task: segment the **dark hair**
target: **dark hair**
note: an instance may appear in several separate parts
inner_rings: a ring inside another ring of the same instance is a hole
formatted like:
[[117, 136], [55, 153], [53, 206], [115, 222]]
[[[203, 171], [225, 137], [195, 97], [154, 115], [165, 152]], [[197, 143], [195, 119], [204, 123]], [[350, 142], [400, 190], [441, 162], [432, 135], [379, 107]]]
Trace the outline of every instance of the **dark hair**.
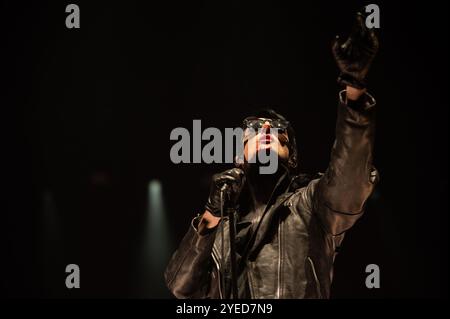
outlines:
[[[297, 145], [295, 136], [295, 132], [292, 126], [289, 121], [288, 129], [287, 127], [287, 132], [289, 139], [288, 146], [289, 152], [288, 167], [291, 173], [295, 173], [297, 169], [298, 165], [298, 156]], [[286, 121], [288, 120], [284, 116], [269, 108], [263, 108], [249, 115], [249, 116], [261, 118], [278, 119]]]

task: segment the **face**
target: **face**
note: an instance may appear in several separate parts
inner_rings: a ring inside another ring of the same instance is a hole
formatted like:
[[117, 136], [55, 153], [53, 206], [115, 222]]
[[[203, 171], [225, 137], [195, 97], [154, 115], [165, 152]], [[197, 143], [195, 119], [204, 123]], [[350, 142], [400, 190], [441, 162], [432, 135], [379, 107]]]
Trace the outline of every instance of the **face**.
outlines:
[[248, 162], [256, 156], [259, 152], [263, 152], [271, 151], [276, 153], [281, 161], [287, 162], [289, 155], [289, 150], [288, 145], [289, 139], [286, 128], [288, 122], [280, 124], [280, 121], [267, 119], [256, 118], [251, 120], [256, 125], [247, 125], [248, 128], [244, 131], [244, 153], [245, 161]]

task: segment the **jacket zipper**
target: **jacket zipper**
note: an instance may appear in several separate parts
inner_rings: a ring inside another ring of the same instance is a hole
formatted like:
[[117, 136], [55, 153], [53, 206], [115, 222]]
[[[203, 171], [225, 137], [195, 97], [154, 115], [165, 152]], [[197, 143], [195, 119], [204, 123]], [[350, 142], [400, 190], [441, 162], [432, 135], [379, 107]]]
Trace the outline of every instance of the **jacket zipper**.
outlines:
[[316, 286], [316, 292], [318, 296], [318, 298], [321, 298], [321, 288], [320, 284], [315, 268], [314, 264], [311, 258], [308, 256], [307, 258], [309, 262], [312, 269], [315, 282]]
[[282, 260], [282, 224], [281, 219], [279, 219], [278, 232], [278, 266], [277, 295], [277, 299], [280, 299], [282, 294], [281, 284], [281, 280]]
[[217, 258], [216, 255], [214, 247], [213, 246], [212, 257], [213, 261], [215, 264], [217, 271], [217, 278], [219, 290], [219, 299], [224, 299], [222, 289], [222, 285], [221, 280], [222, 282], [221, 276], [222, 270], [220, 266], [220, 263]]

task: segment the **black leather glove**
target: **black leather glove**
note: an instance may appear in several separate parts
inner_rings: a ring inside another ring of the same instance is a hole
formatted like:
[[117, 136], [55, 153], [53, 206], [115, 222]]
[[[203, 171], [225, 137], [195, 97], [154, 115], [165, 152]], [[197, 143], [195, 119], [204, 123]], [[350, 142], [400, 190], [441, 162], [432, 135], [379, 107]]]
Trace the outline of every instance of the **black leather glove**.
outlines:
[[207, 210], [216, 217], [220, 217], [221, 213], [221, 189], [224, 184], [227, 184], [228, 186], [227, 190], [224, 195], [224, 213], [231, 208], [236, 208], [237, 203], [242, 187], [244, 183], [244, 172], [238, 168], [234, 168], [218, 174], [213, 175], [211, 184], [210, 193], [209, 197], [205, 206], [206, 210]]
[[365, 16], [358, 12], [356, 16], [356, 22], [350, 35], [344, 43], [337, 35], [332, 47], [332, 51], [338, 67], [340, 70], [340, 74], [338, 78], [338, 83], [343, 86], [348, 85], [360, 89], [366, 88], [366, 77], [372, 62], [378, 50], [379, 44], [377, 37], [373, 29], [368, 29], [365, 24]]

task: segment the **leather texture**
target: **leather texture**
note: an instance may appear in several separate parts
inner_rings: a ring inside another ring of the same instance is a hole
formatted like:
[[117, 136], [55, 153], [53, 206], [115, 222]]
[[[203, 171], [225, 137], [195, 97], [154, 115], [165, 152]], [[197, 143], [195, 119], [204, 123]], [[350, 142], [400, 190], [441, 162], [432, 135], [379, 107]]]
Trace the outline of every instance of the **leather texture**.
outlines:
[[[347, 230], [352, 227], [363, 214], [366, 202], [378, 181], [378, 173], [372, 165], [374, 136], [374, 110], [375, 100], [369, 94], [365, 94], [358, 103], [348, 106], [345, 100], [345, 90], [339, 93], [339, 101], [335, 143], [332, 149], [329, 166], [325, 173], [304, 183], [291, 183], [287, 191], [281, 193], [262, 216], [251, 212], [236, 212], [236, 244], [238, 256], [238, 286], [239, 298], [329, 298], [333, 274], [333, 262]], [[176, 298], [230, 298], [230, 278], [228, 225], [228, 218], [224, 219], [214, 231], [202, 237], [196, 231], [196, 225], [201, 216], [197, 216], [194, 220], [178, 249], [172, 257], [165, 273], [165, 277], [168, 288]], [[222, 232], [225, 239], [222, 246]]]
[[339, 36], [336, 37], [332, 47], [332, 52], [340, 72], [337, 82], [343, 86], [348, 85], [360, 89], [367, 87], [367, 74], [379, 48], [379, 42], [374, 30], [372, 29], [368, 29], [365, 24], [365, 16], [357, 12], [355, 24], [351, 33], [345, 41], [341, 41]]
[[214, 175], [211, 182], [210, 194], [204, 208], [212, 214], [217, 217], [221, 217], [221, 188], [224, 184], [228, 185], [227, 191], [224, 192], [224, 197], [226, 197], [224, 201], [228, 207], [223, 207], [225, 208], [224, 212], [231, 208], [232, 209], [236, 208], [237, 201], [243, 185], [245, 181], [244, 172], [239, 168], [233, 168], [220, 173]]

